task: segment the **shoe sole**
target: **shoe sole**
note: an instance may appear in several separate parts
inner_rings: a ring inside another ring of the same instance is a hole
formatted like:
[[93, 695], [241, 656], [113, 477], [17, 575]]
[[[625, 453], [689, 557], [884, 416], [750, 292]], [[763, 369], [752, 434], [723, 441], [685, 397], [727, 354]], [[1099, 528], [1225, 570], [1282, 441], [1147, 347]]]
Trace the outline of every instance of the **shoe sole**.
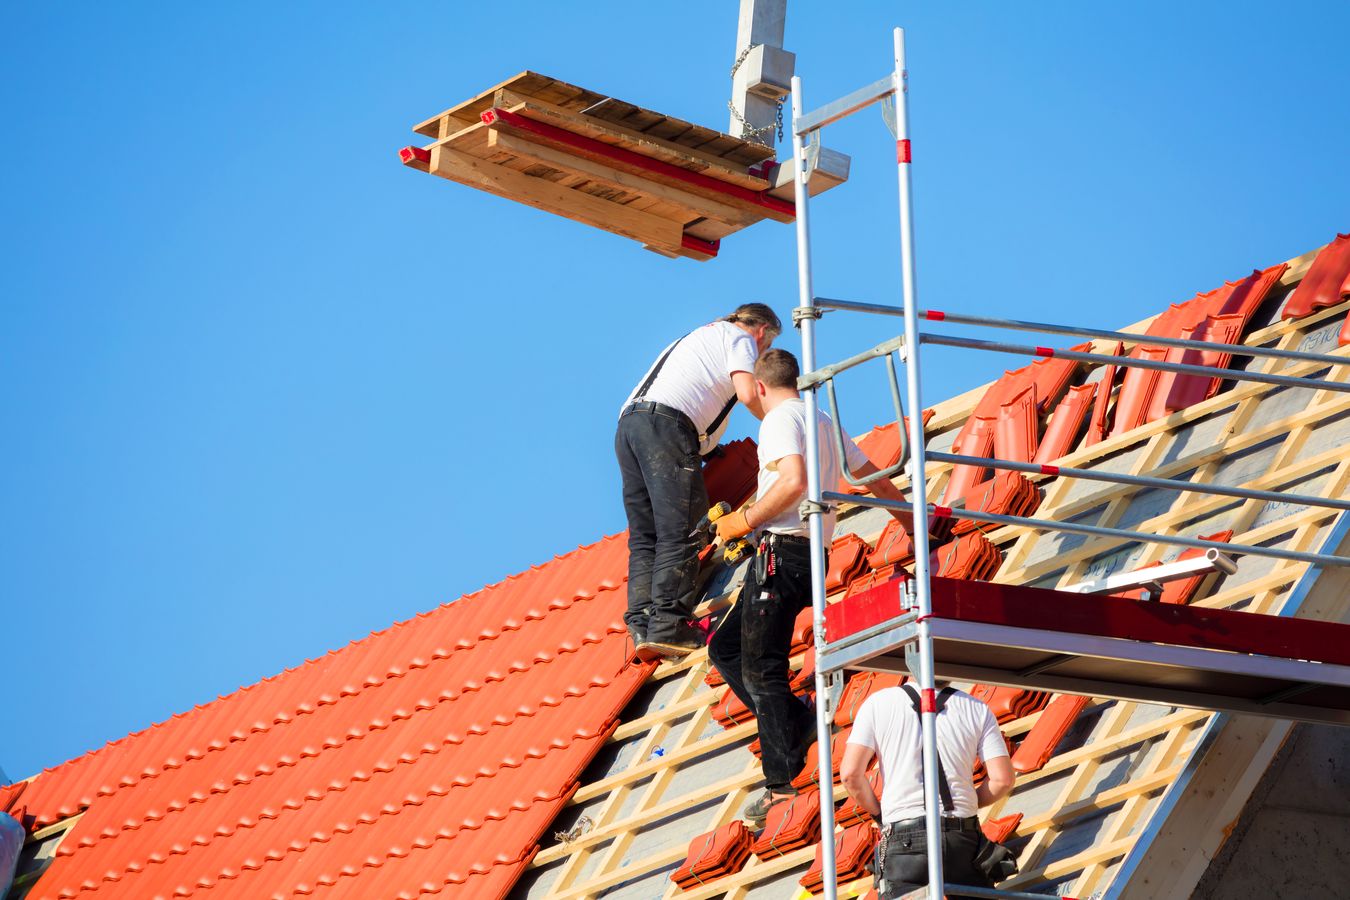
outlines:
[[694, 652], [694, 648], [656, 642], [650, 642], [644, 641], [635, 648], [635, 657], [644, 662], [650, 662], [668, 659], [679, 659]]

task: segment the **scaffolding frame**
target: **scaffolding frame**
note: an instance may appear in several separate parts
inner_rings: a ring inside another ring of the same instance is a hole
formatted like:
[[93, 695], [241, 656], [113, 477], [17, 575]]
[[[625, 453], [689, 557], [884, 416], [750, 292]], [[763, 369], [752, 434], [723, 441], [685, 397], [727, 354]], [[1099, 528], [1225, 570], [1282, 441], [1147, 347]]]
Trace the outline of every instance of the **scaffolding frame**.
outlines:
[[[927, 503], [926, 461], [945, 462], [1178, 491], [1350, 510], [1350, 501], [1020, 462], [925, 451], [919, 352], [923, 344], [1104, 364], [1304, 389], [1350, 392], [1350, 383], [1295, 376], [942, 336], [919, 332], [919, 320], [1096, 338], [1332, 366], [1350, 365], [1350, 357], [1112, 331], [920, 309], [917, 302], [904, 30], [893, 30], [894, 68], [889, 75], [806, 114], [800, 77], [794, 75], [791, 86], [793, 159], [799, 303], [792, 316], [801, 333], [803, 374], [800, 380], [808, 421], [816, 422], [820, 410], [817, 392], [824, 385], [833, 415], [834, 440], [842, 447], [843, 436], [833, 378], [874, 358], [885, 358], [899, 427], [904, 420], [894, 356], [898, 354], [906, 369], [905, 401], [913, 412], [902, 434], [900, 459], [883, 473], [859, 481], [844, 467], [845, 479], [858, 487], [904, 469], [910, 476], [911, 504], [829, 491], [821, 482], [820, 434], [816, 428], [806, 428], [807, 501], [801, 506], [809, 528], [814, 645], [819, 663], [815, 675], [819, 784], [832, 784], [831, 746], [833, 709], [827, 699], [847, 665], [843, 645], [866, 640], [903, 646], [922, 695], [921, 742], [929, 884], [924, 892], [932, 900], [941, 900], [945, 890], [961, 897], [1026, 898], [1042, 895], [943, 883], [935, 705], [933, 611], [928, 528], [913, 528], [914, 569], [901, 588], [902, 607], [897, 618], [831, 645], [825, 628], [827, 553], [823, 516], [837, 503], [912, 511], [916, 524], [937, 517], [1092, 535], [1144, 543], [1161, 543], [1204, 549], [1213, 568], [1221, 553], [1270, 557], [1320, 566], [1350, 567], [1350, 558], [1207, 540], [974, 511]], [[879, 102], [896, 144], [903, 305], [897, 306], [816, 297], [812, 280], [808, 182], [823, 127]], [[816, 366], [815, 325], [827, 309], [902, 317], [904, 333], [833, 365]], [[821, 858], [825, 900], [837, 900], [834, 805], [821, 803]], [[1112, 589], [1108, 578], [1102, 586], [1078, 585], [1068, 589], [1089, 592]]]

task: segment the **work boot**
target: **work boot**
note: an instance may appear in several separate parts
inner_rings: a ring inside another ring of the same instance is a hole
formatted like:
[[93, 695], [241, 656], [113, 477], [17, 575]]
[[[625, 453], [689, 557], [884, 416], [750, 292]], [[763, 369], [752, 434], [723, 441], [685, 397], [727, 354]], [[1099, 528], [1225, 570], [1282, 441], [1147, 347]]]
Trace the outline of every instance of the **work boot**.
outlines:
[[704, 646], [701, 640], [676, 640], [660, 641], [645, 640], [636, 646], [636, 657], [643, 662], [650, 662], [663, 659], [677, 659], [682, 658]]
[[781, 803], [789, 803], [795, 798], [797, 794], [775, 794], [765, 789], [742, 811], [742, 820], [753, 830], [758, 830], [763, 827], [771, 809]]

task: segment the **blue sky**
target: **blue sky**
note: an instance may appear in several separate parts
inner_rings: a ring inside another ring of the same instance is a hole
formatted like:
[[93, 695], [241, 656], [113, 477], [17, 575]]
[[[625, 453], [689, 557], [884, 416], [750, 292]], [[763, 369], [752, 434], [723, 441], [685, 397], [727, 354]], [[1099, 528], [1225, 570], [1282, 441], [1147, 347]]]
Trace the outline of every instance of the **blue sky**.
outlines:
[[[793, 229], [769, 221], [727, 240], [715, 262], [666, 261], [623, 240], [400, 167], [395, 154], [415, 123], [527, 67], [712, 127], [724, 127], [737, 12], [732, 0], [693, 0], [680, 6], [626, 3], [425, 4], [414, 11], [385, 4], [6, 4], [0, 12], [0, 82], [4, 96], [0, 391], [0, 625], [8, 652], [0, 765], [19, 778], [623, 527], [611, 441], [616, 408], [660, 346], [750, 298], [770, 302], [786, 317], [796, 293]], [[1113, 327], [1350, 231], [1349, 120], [1343, 113], [1345, 7], [1341, 4], [833, 4], [796, 2], [786, 35], [811, 106], [886, 74], [892, 25], [908, 28], [920, 298], [923, 304]], [[813, 205], [818, 293], [895, 302], [899, 284], [893, 152], [879, 116], [870, 112], [827, 132], [826, 144], [854, 156], [853, 180]], [[993, 378], [1015, 359], [936, 356], [925, 375], [933, 401]], [[840, 357], [891, 335], [891, 321], [827, 318], [821, 354]], [[887, 418], [886, 398], [873, 372], [846, 384], [845, 421], [855, 433]], [[753, 421], [740, 412], [729, 434], [747, 434]]]

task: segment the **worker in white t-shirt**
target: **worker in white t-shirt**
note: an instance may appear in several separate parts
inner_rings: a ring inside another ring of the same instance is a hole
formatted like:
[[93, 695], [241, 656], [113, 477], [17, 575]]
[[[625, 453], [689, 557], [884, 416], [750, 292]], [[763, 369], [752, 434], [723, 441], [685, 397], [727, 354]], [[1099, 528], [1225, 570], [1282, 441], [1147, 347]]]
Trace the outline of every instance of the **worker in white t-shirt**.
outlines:
[[[854, 720], [841, 765], [841, 781], [852, 798], [883, 825], [875, 870], [880, 900], [899, 897], [928, 883], [924, 794], [922, 776], [920, 696], [913, 683], [879, 691], [864, 701]], [[983, 841], [977, 810], [1010, 793], [1015, 779], [1006, 744], [989, 706], [969, 694], [938, 682], [936, 726], [940, 763], [938, 777], [942, 823], [944, 882], [985, 888], [992, 884], [975, 863]], [[865, 775], [874, 756], [878, 757], [883, 790], [879, 799]], [[972, 776], [977, 757], [984, 761], [987, 777], [977, 788]]]
[[752, 303], [739, 306], [730, 316], [696, 329], [667, 348], [621, 407], [615, 442], [629, 531], [629, 558], [626, 623], [638, 656], [645, 660], [680, 657], [703, 646], [703, 635], [689, 623], [695, 604], [700, 538], [690, 534], [710, 506], [702, 475], [702, 456], [716, 448], [737, 400], [759, 419], [763, 415], [752, 375], [755, 362], [782, 329], [778, 317], [766, 304]]
[[[789, 651], [795, 618], [811, 603], [809, 527], [798, 511], [806, 492], [806, 407], [797, 390], [798, 360], [785, 349], [769, 349], [755, 365], [756, 390], [764, 411], [758, 442], [758, 490], [754, 503], [717, 521], [719, 536], [726, 541], [759, 530], [758, 550], [737, 603], [719, 625], [709, 645], [709, 657], [730, 688], [758, 719], [764, 789], [743, 812], [744, 821], [758, 828], [774, 803], [790, 800], [797, 793], [791, 784], [804, 765], [807, 749], [815, 736], [814, 713], [789, 688]], [[831, 421], [822, 411], [817, 416], [822, 484], [832, 489], [842, 475]], [[860, 477], [877, 471], [847, 435], [843, 442], [850, 470]], [[903, 496], [889, 480], [881, 479], [869, 487], [877, 496], [902, 502]], [[831, 512], [823, 520], [825, 542], [832, 540], [836, 516]], [[907, 526], [913, 520], [908, 512], [891, 513]]]

